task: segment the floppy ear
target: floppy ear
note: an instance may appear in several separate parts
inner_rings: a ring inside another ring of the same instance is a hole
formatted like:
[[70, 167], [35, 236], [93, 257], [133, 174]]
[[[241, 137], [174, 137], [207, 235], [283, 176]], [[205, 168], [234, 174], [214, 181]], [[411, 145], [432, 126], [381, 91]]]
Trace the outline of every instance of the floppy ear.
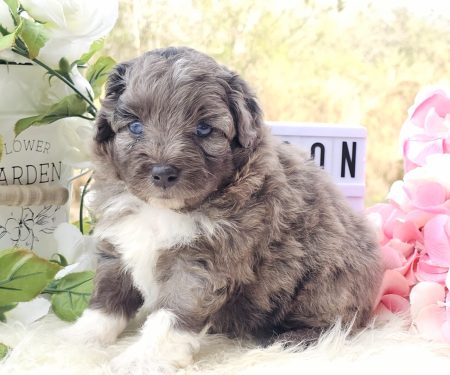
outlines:
[[102, 101], [102, 107], [97, 116], [96, 124], [97, 130], [95, 137], [95, 141], [99, 143], [105, 142], [111, 139], [115, 134], [110, 123], [113, 112], [119, 98], [125, 90], [126, 84], [125, 78], [127, 69], [131, 66], [130, 62], [125, 62], [117, 65], [110, 74], [107, 81], [105, 91], [105, 97]]
[[258, 103], [255, 95], [246, 82], [235, 73], [230, 72], [231, 76], [227, 81], [231, 90], [228, 94], [229, 104], [237, 133], [237, 139], [240, 145], [245, 148], [251, 148], [255, 146], [259, 138], [263, 122], [262, 115], [262, 111]]

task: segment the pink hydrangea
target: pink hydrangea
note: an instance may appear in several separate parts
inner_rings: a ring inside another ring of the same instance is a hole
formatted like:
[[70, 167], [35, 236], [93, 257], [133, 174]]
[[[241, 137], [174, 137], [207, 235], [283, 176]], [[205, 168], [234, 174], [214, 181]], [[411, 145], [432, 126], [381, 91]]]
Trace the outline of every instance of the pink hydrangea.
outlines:
[[414, 105], [408, 110], [408, 117], [401, 131], [401, 139], [403, 147], [404, 168], [406, 172], [416, 167], [425, 165], [427, 156], [434, 154], [450, 153], [450, 97], [447, 91], [439, 88], [429, 88], [420, 92], [417, 96]]
[[449, 295], [450, 277], [450, 97], [444, 90], [436, 89], [420, 92], [401, 131], [405, 172], [404, 179], [393, 184], [388, 195], [388, 202], [375, 205], [367, 210], [367, 215], [377, 228], [385, 272], [376, 307], [378, 313], [388, 312], [410, 314], [412, 325], [427, 338], [450, 341], [450, 299]]

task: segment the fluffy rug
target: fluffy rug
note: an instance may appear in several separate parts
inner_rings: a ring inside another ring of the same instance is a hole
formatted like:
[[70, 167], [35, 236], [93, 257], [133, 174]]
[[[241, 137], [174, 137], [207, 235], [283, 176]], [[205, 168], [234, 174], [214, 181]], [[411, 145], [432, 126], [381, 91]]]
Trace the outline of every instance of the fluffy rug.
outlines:
[[[345, 331], [336, 326], [323, 336], [319, 343], [306, 349], [284, 350], [278, 344], [267, 348], [260, 348], [248, 343], [232, 341], [218, 336], [206, 338], [200, 352], [195, 359], [195, 363], [188, 368], [178, 373], [185, 375], [206, 374], [305, 374], [311, 371], [322, 374], [326, 372], [352, 374], [424, 374], [433, 371], [448, 371], [450, 367], [450, 348], [448, 344], [426, 341], [413, 332], [406, 330], [404, 321], [398, 317], [392, 316], [388, 321], [371, 328], [354, 337], [347, 337]], [[0, 374], [5, 375], [28, 374], [81, 374], [85, 375], [98, 374], [111, 374], [108, 365], [109, 361], [136, 338], [136, 330], [128, 330], [116, 345], [104, 348], [76, 345], [62, 340], [56, 332], [67, 325], [54, 316], [50, 315], [26, 328], [18, 323], [0, 324], [0, 341], [14, 348], [0, 364]]]

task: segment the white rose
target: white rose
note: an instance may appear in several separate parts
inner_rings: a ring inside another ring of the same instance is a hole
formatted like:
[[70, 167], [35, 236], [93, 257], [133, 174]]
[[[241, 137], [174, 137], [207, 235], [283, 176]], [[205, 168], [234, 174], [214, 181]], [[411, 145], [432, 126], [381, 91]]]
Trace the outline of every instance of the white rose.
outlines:
[[64, 163], [75, 168], [83, 169], [92, 167], [90, 150], [91, 142], [94, 136], [94, 125], [92, 121], [81, 119], [83, 118], [72, 117], [74, 118], [66, 118], [58, 121], [57, 127], [54, 128], [59, 134], [58, 138], [64, 145], [65, 153], [63, 159]]
[[57, 66], [60, 59], [64, 57], [71, 62], [81, 57], [81, 55], [88, 51], [91, 44], [95, 41], [108, 34], [114, 26], [118, 16], [118, 0], [21, 0], [21, 4], [34, 19], [44, 23], [49, 33], [49, 39], [45, 45], [40, 51], [38, 58], [51, 66]]
[[57, 243], [58, 252], [65, 257], [69, 264], [63, 269], [59, 271], [55, 277], [58, 279], [63, 277], [69, 273], [78, 272], [95, 269], [96, 265], [95, 248], [95, 240], [92, 236], [84, 235], [74, 226], [68, 223], [60, 223], [53, 233]]

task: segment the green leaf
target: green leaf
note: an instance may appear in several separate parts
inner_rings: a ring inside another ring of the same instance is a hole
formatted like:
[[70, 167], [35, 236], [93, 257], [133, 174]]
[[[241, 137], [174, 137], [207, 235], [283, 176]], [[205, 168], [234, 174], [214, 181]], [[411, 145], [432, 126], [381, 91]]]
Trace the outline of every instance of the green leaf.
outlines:
[[75, 63], [79, 65], [83, 65], [87, 63], [92, 57], [95, 53], [99, 52], [104, 46], [104, 38], [103, 38], [93, 42], [90, 47], [89, 51], [82, 55], [80, 59], [75, 62]]
[[6, 345], [2, 343], [0, 343], [0, 360], [1, 360], [6, 357], [6, 356], [9, 352], [11, 349]]
[[[83, 232], [86, 234], [91, 234], [91, 233], [93, 229], [93, 224], [91, 218], [87, 217], [84, 217], [83, 220]], [[78, 228], [80, 228], [80, 221], [78, 220], [71, 223]]]
[[87, 109], [87, 103], [76, 94], [72, 94], [63, 98], [61, 101], [53, 105], [43, 114], [24, 118], [16, 122], [14, 131], [16, 136], [31, 126], [37, 126], [49, 124], [64, 118], [84, 115]]
[[8, 5], [11, 14], [14, 19], [16, 26], [18, 23], [18, 21], [20, 17], [19, 14], [19, 1], [17, 0], [2, 0]]
[[94, 97], [97, 98], [100, 96], [103, 87], [107, 79], [109, 74], [116, 64], [116, 61], [110, 57], [106, 56], [102, 56], [91, 66], [89, 68], [86, 75], [87, 79], [92, 87], [94, 92]]
[[16, 13], [18, 12], [19, 6], [19, 1], [17, 0], [3, 0], [8, 6], [10, 9], [12, 11]]
[[17, 303], [12, 303], [14, 304], [3, 305], [5, 306], [0, 306], [0, 321], [4, 322], [6, 321], [6, 317], [5, 317], [4, 313], [9, 311], [13, 309], [17, 306]]
[[74, 273], [69, 274], [52, 284], [53, 288], [49, 292], [53, 293], [51, 300], [53, 312], [61, 319], [67, 321], [73, 321], [77, 319], [87, 307], [93, 290], [93, 284], [94, 272], [90, 271], [86, 271], [82, 272]]
[[0, 22], [0, 24], [0, 34], [4, 36], [10, 34], [10, 33], [5, 27], [4, 28]]
[[10, 34], [0, 37], [0, 51], [11, 48], [14, 45], [16, 36], [15, 33], [11, 33], [13, 34]]
[[37, 256], [29, 250], [13, 248], [1, 251], [0, 254], [0, 304], [3, 305], [19, 302], [29, 301], [38, 295], [60, 269], [60, 266]]
[[29, 53], [29, 58], [32, 59], [36, 58], [39, 53], [39, 50], [44, 46], [48, 39], [48, 34], [43, 24], [31, 21], [27, 19], [23, 19], [23, 26], [21, 30], [20, 35], [25, 43]]
[[[50, 262], [53, 262], [60, 265], [60, 266], [65, 267], [69, 264], [67, 260], [62, 254], [58, 253], [55, 253], [50, 260]], [[52, 259], [55, 258], [57, 259]]]

